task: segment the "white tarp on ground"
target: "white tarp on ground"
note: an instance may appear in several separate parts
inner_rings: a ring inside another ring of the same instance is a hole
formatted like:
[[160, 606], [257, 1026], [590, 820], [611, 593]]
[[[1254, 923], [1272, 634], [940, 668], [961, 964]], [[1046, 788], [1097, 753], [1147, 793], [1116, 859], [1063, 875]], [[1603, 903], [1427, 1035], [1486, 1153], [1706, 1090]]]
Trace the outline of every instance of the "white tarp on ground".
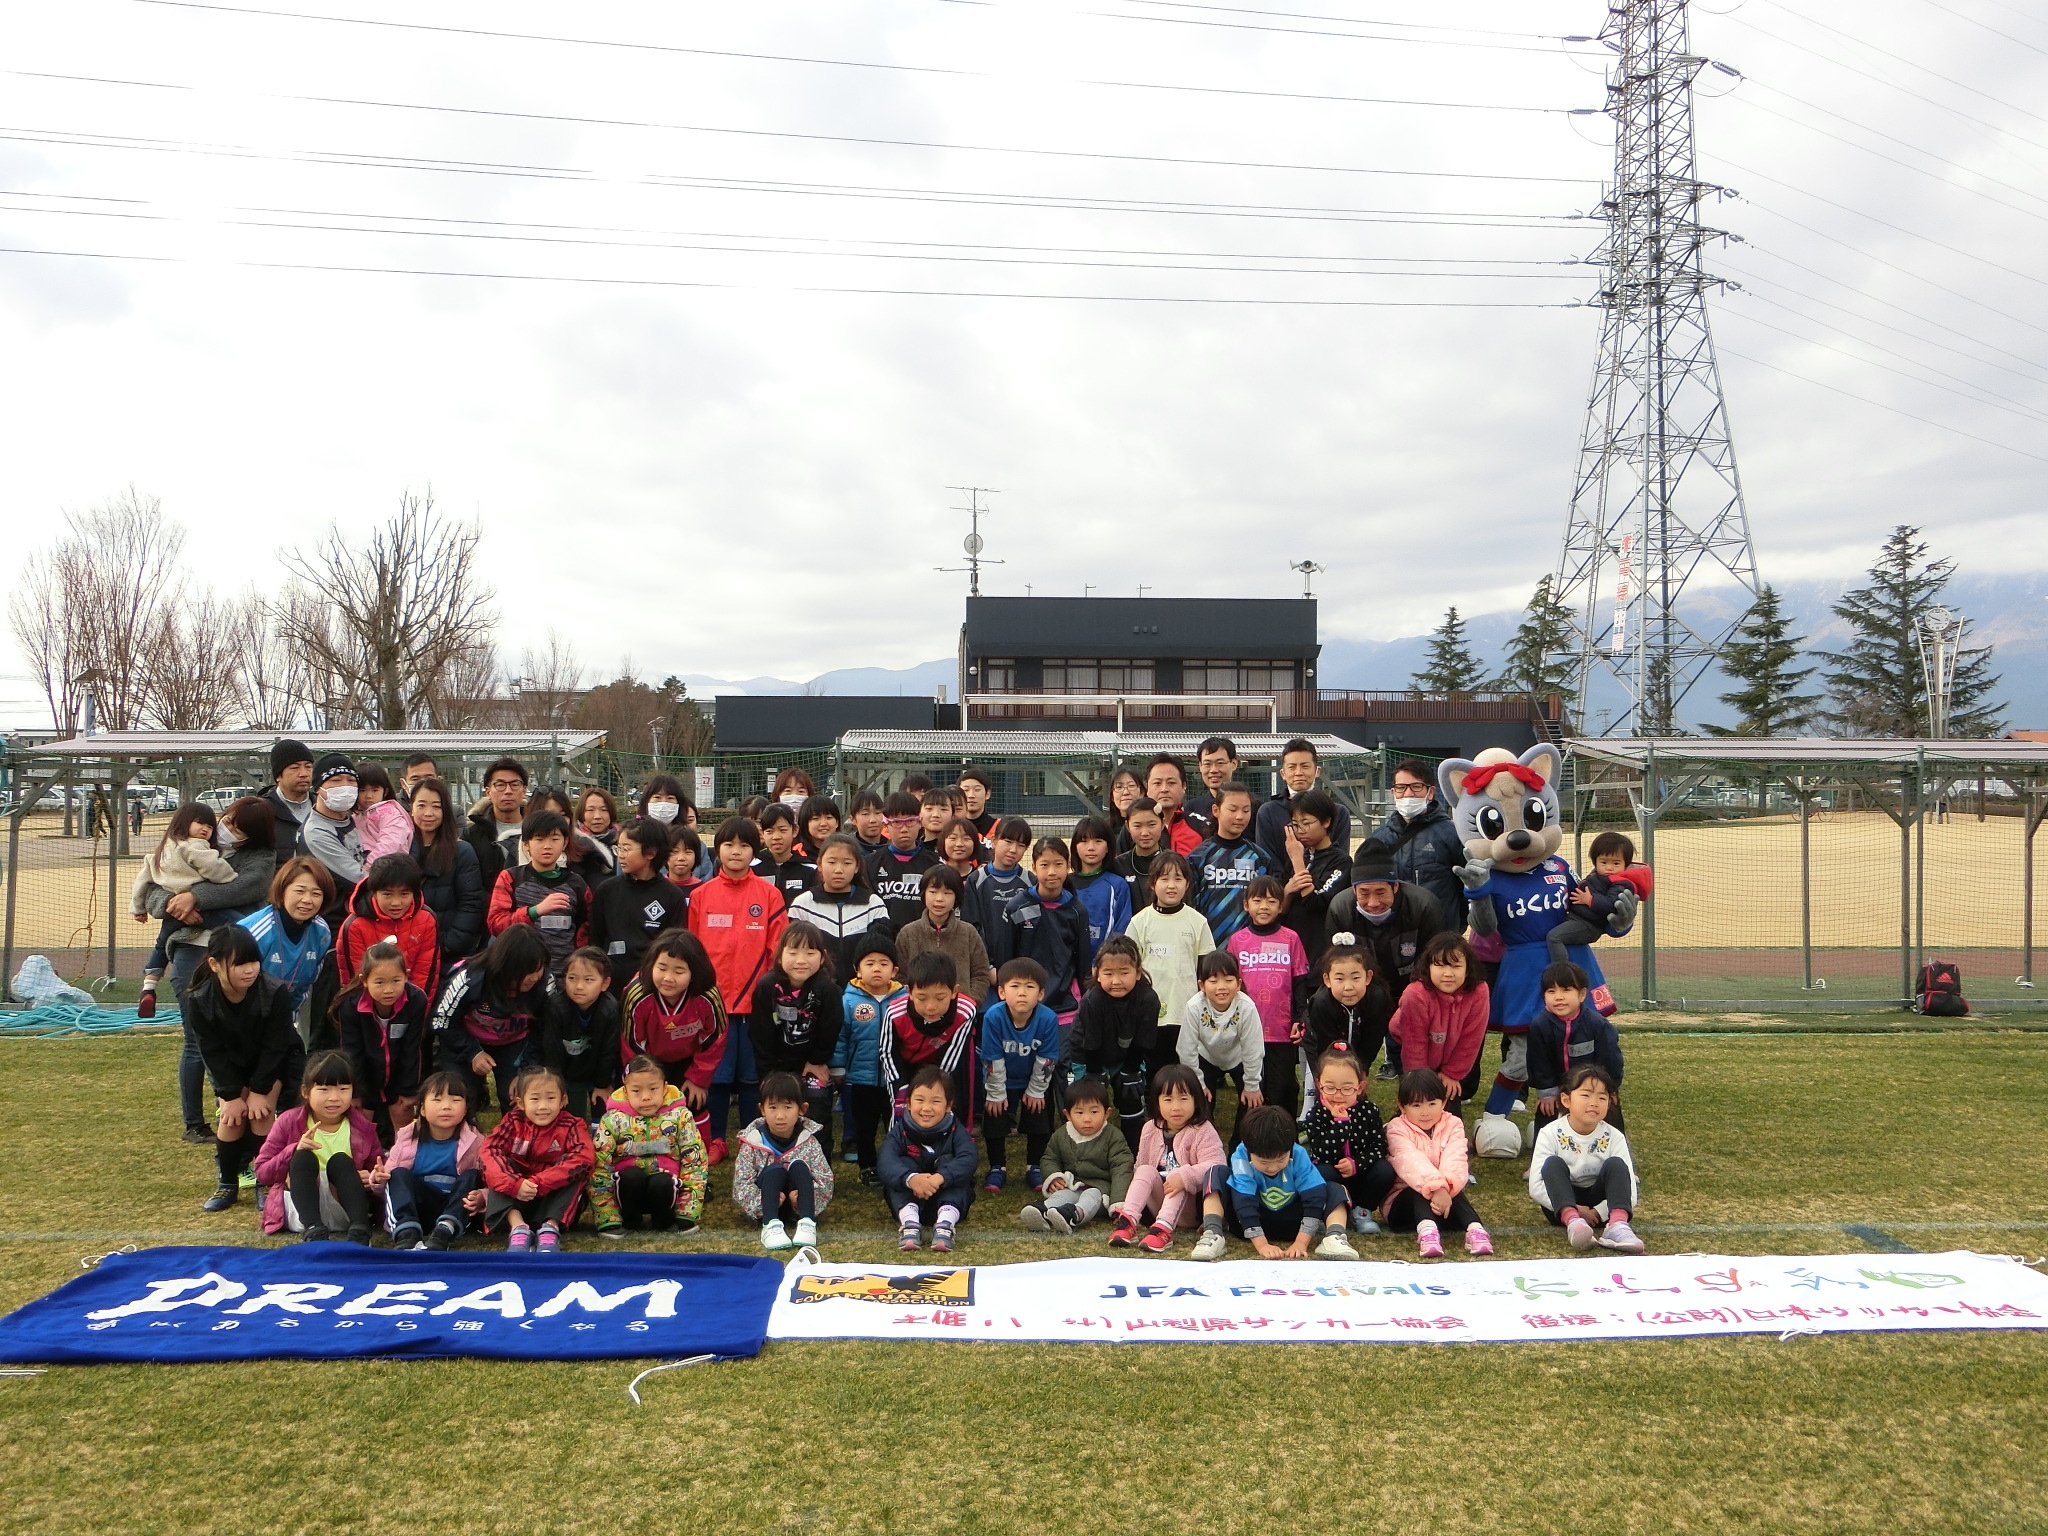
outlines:
[[1106, 1257], [988, 1266], [790, 1265], [767, 1329], [769, 1339], [875, 1338], [1089, 1342], [1483, 1342], [1691, 1335], [2048, 1326], [2048, 1278], [2012, 1259], [1971, 1253], [1777, 1256], [1617, 1256], [1597, 1251], [1583, 1257], [1422, 1265], [1386, 1262], [1249, 1261], [1212, 1264]]

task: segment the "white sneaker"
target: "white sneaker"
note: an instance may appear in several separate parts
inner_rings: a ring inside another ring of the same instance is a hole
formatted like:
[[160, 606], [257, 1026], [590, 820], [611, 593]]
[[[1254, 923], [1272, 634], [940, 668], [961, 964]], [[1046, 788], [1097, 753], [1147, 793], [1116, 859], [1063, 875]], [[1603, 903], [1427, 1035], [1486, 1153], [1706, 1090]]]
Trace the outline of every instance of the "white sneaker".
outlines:
[[1048, 1223], [1043, 1212], [1036, 1208], [1028, 1205], [1019, 1210], [1020, 1225], [1027, 1231], [1036, 1234], [1045, 1234], [1048, 1230]]
[[760, 1240], [764, 1249], [775, 1251], [785, 1249], [792, 1246], [792, 1239], [779, 1219], [766, 1222], [761, 1229]]
[[1600, 1246], [1624, 1253], [1639, 1254], [1644, 1252], [1646, 1246], [1626, 1220], [1610, 1220], [1596, 1239]]
[[1225, 1237], [1222, 1233], [1206, 1229], [1198, 1238], [1190, 1256], [1193, 1260], [1207, 1262], [1218, 1260], [1224, 1257], [1227, 1245]]
[[1314, 1251], [1315, 1257], [1348, 1260], [1357, 1260], [1359, 1256], [1343, 1231], [1333, 1228], [1328, 1230]]
[[818, 1228], [814, 1218], [801, 1218], [796, 1224], [791, 1241], [792, 1246], [801, 1247], [815, 1246], [818, 1239]]

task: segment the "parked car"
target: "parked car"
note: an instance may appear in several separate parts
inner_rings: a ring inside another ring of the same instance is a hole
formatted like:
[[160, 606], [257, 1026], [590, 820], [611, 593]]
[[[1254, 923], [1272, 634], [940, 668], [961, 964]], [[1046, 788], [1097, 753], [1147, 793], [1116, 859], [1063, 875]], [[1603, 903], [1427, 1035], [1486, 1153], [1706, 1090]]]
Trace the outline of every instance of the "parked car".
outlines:
[[207, 806], [217, 814], [223, 811], [237, 799], [261, 794], [260, 788], [248, 786], [237, 786], [206, 790], [199, 795], [199, 802]]

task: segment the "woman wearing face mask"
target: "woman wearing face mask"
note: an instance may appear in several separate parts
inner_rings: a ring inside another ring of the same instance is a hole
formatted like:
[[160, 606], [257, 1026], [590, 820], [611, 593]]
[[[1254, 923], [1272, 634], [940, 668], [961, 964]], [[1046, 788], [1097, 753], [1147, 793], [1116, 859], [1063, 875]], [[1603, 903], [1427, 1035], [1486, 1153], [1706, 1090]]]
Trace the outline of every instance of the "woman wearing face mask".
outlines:
[[1397, 765], [1392, 778], [1393, 811], [1365, 842], [1358, 852], [1377, 852], [1392, 858], [1395, 875], [1401, 880], [1421, 887], [1435, 896], [1450, 930], [1462, 933], [1468, 924], [1468, 898], [1456, 872], [1466, 858], [1452, 818], [1434, 792], [1435, 768], [1429, 764], [1412, 758]]
[[[679, 780], [670, 775], [659, 774], [650, 778], [640, 792], [639, 813], [660, 822], [673, 831], [678, 828], [697, 829], [697, 809], [685, 793]], [[711, 850], [707, 844], [694, 870], [695, 879], [708, 879], [714, 860]]]
[[[273, 847], [274, 817], [270, 804], [258, 797], [242, 797], [220, 814], [215, 826], [215, 845], [234, 871], [234, 879], [225, 883], [205, 882], [179, 894], [152, 892], [148, 905], [151, 915], [176, 921], [182, 926], [166, 935], [168, 979], [182, 1019], [187, 1018], [186, 995], [214, 930], [263, 905], [277, 864]], [[177, 1075], [186, 1142], [205, 1145], [214, 1139], [205, 1119], [203, 1065], [198, 1041], [188, 1022]]]
[[806, 800], [816, 795], [817, 791], [812, 777], [800, 767], [787, 767], [777, 773], [772, 783], [770, 797], [790, 806], [792, 812], [798, 811]]

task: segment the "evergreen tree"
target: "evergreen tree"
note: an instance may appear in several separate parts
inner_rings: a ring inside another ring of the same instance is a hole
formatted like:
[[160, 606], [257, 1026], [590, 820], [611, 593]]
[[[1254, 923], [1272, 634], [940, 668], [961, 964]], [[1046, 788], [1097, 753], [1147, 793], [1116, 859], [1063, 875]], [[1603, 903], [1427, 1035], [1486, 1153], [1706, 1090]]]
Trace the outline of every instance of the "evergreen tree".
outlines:
[[1571, 611], [1554, 596], [1552, 575], [1541, 576], [1529, 601], [1525, 616], [1508, 643], [1501, 673], [1492, 686], [1504, 692], [1524, 693], [1540, 701], [1552, 693], [1562, 694], [1568, 712], [1577, 708], [1572, 694], [1574, 667], [1570, 658], [1575, 646]]
[[1819, 715], [1820, 694], [1801, 694], [1796, 691], [1818, 669], [1796, 667], [1805, 637], [1791, 635], [1791, 619], [1783, 613], [1776, 589], [1767, 585], [1760, 590], [1751, 609], [1724, 648], [1719, 662], [1723, 671], [1738, 687], [1719, 696], [1720, 702], [1736, 711], [1739, 720], [1733, 728], [1709, 726], [1709, 733], [1719, 736], [1766, 737], [1792, 735], [1810, 726]]
[[1422, 693], [1450, 695], [1475, 691], [1484, 683], [1482, 670], [1470, 651], [1465, 624], [1456, 607], [1447, 609], [1445, 620], [1432, 635], [1424, 668], [1411, 676], [1412, 690]]
[[[1832, 611], [1848, 623], [1853, 634], [1845, 651], [1819, 654], [1830, 669], [1824, 677], [1832, 696], [1831, 720], [1843, 734], [1912, 737], [1928, 732], [1928, 698], [1919, 645], [1919, 621], [1936, 603], [1955, 571], [1952, 560], [1929, 561], [1917, 527], [1900, 525], [1894, 529], [1869, 572], [1870, 584], [1845, 593]], [[1991, 650], [1987, 646], [1959, 652], [1949, 701], [1949, 734], [1960, 737], [1995, 735], [2002, 727], [2001, 706], [1988, 700], [2000, 679], [1990, 670]]]

